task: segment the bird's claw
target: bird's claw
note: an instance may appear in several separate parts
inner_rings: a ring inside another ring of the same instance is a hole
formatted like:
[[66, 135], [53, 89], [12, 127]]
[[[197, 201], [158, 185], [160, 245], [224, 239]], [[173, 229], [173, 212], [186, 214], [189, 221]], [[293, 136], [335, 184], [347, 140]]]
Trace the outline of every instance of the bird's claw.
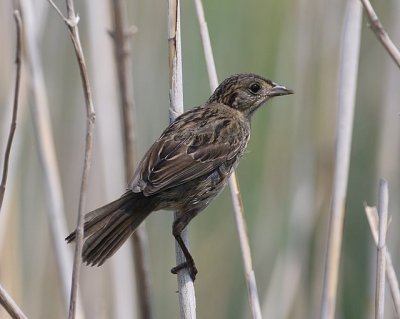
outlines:
[[186, 261], [176, 266], [171, 269], [171, 273], [176, 274], [181, 270], [185, 268], [187, 269], [192, 280], [194, 283], [198, 271], [194, 263], [195, 262], [190, 262]]

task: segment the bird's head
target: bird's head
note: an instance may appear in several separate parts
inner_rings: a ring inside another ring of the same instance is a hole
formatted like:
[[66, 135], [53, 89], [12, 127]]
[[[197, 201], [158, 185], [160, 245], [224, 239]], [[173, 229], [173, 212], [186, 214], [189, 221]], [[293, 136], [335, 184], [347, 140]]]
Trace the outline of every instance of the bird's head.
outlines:
[[272, 97], [293, 94], [294, 92], [265, 78], [255, 74], [237, 74], [225, 79], [217, 88], [207, 102], [210, 103], [221, 103], [231, 107], [240, 111], [246, 116], [249, 117], [263, 104]]

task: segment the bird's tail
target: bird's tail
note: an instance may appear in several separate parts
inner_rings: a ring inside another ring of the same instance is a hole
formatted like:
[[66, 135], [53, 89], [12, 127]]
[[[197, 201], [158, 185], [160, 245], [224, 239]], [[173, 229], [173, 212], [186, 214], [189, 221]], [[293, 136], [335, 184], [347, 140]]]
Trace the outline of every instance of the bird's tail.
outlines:
[[[95, 265], [100, 266], [110, 257], [115, 253], [141, 223], [152, 211], [154, 208], [149, 200], [140, 193], [138, 194], [129, 191], [116, 200], [85, 215], [84, 232], [84, 237], [85, 241], [83, 246], [82, 255], [83, 261], [87, 264], [93, 266]], [[69, 243], [76, 239], [76, 230], [65, 239]]]

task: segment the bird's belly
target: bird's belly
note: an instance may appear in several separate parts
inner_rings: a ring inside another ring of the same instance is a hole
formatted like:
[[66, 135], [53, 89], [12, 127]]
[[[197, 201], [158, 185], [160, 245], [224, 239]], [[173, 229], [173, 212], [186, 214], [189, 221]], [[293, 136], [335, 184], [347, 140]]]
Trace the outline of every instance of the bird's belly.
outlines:
[[205, 176], [202, 176], [192, 181], [163, 191], [159, 196], [163, 205], [158, 209], [179, 210], [201, 210], [208, 206], [213, 199], [219, 195], [226, 186], [231, 170], [217, 168], [211, 173]]

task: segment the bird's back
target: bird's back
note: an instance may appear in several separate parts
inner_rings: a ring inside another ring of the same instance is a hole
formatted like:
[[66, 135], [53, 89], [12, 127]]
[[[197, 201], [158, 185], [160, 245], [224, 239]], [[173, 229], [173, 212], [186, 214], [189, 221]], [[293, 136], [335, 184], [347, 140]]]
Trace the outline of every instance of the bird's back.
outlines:
[[198, 107], [181, 115], [169, 126], [147, 152], [140, 164], [129, 186], [134, 192], [142, 192], [147, 196], [162, 197], [163, 208], [176, 209], [183, 205], [198, 203], [205, 207], [223, 188], [226, 184], [227, 179], [243, 154], [250, 137], [250, 123], [241, 113], [223, 104], [214, 103], [210, 105]]

